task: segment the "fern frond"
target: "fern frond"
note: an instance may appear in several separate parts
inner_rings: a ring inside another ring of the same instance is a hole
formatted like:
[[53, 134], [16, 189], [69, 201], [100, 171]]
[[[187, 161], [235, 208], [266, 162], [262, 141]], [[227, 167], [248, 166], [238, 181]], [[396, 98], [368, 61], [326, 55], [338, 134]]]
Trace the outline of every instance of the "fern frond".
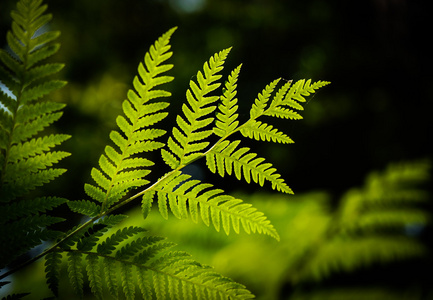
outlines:
[[236, 112], [238, 108], [237, 103], [236, 93], [237, 81], [240, 71], [242, 64], [232, 71], [232, 72], [228, 78], [228, 80], [225, 84], [225, 88], [222, 96], [221, 97], [222, 103], [218, 106], [219, 110], [216, 115], [217, 120], [216, 120], [214, 129], [213, 130], [216, 135], [223, 137], [235, 131], [239, 123], [237, 120], [238, 115]]
[[[416, 259], [428, 256], [428, 249], [410, 230], [412, 226], [423, 228], [430, 222], [431, 216], [427, 211], [419, 208], [419, 202], [430, 198], [426, 197], [421, 199], [401, 199], [396, 192], [413, 191], [419, 183], [427, 183], [430, 179], [430, 162], [392, 164], [383, 172], [373, 172], [367, 178], [364, 188], [349, 190], [340, 201], [340, 206], [335, 216], [330, 216], [331, 221], [326, 232], [326, 236], [322, 236], [305, 254], [303, 261], [303, 267], [297, 266], [298, 280], [321, 280], [336, 273], [349, 272], [379, 264], [387, 264], [408, 259]], [[396, 196], [393, 200], [392, 194]]]
[[154, 140], [165, 134], [165, 130], [148, 128], [166, 117], [168, 113], [164, 111], [168, 106], [168, 102], [149, 102], [156, 98], [167, 97], [171, 95], [168, 91], [154, 89], [160, 85], [172, 81], [174, 77], [161, 75], [172, 68], [172, 64], [163, 64], [171, 55], [169, 41], [176, 28], [173, 28], [161, 36], [150, 48], [144, 58], [144, 63], [139, 63], [138, 74], [134, 79], [133, 84], [136, 91], [128, 90], [128, 99], [123, 102], [122, 107], [125, 116], [118, 116], [116, 120], [119, 130], [115, 130], [110, 133], [110, 138], [117, 147], [107, 146], [99, 161], [99, 169], [93, 168], [91, 174], [97, 185], [85, 184], [85, 192], [93, 199], [102, 203], [101, 212], [120, 200], [130, 189], [149, 183], [145, 178], [151, 171], [146, 168], [154, 164], [149, 160], [136, 155], [160, 149], [164, 144]]
[[173, 128], [172, 135], [168, 140], [167, 144], [170, 151], [162, 149], [162, 156], [165, 162], [173, 169], [181, 165], [184, 166], [201, 155], [201, 151], [209, 145], [209, 142], [203, 141], [213, 133], [213, 130], [205, 130], [206, 127], [213, 122], [214, 117], [208, 117], [216, 108], [215, 102], [220, 98], [216, 96], [206, 96], [221, 85], [217, 82], [222, 76], [217, 74], [222, 70], [226, 58], [231, 49], [230, 48], [221, 51], [210, 58], [203, 66], [203, 73], [198, 70], [197, 77], [198, 84], [191, 80], [190, 87], [186, 93], [187, 103], [183, 104], [182, 109], [184, 117], [178, 115], [176, 120], [178, 127]]
[[264, 214], [258, 211], [250, 204], [245, 203], [241, 200], [225, 194], [223, 190], [214, 188], [212, 184], [202, 183], [198, 180], [191, 180], [189, 175], [176, 172], [156, 186], [152, 191], [145, 194], [142, 201], [153, 201], [153, 196], [156, 194], [159, 210], [162, 216], [167, 220], [169, 207], [175, 217], [179, 218], [188, 218], [188, 211], [192, 220], [197, 224], [199, 216], [204, 223], [208, 226], [212, 223], [217, 232], [222, 227], [226, 234], [229, 234], [231, 227], [238, 234], [240, 230], [240, 224], [246, 233], [255, 232], [267, 234], [279, 240], [279, 235]]
[[49, 210], [65, 202], [65, 199], [45, 197], [34, 199], [26, 198], [30, 191], [51, 181], [65, 172], [66, 170], [54, 167], [57, 163], [69, 155], [69, 153], [51, 150], [68, 139], [68, 135], [53, 134], [45, 137], [43, 130], [61, 117], [64, 104], [54, 103], [41, 98], [64, 86], [67, 82], [50, 79], [50, 75], [58, 73], [65, 65], [58, 63], [43, 64], [42, 60], [56, 53], [59, 47], [52, 42], [59, 36], [59, 32], [46, 31], [38, 36], [37, 32], [51, 20], [51, 15], [44, 13], [47, 7], [39, 1], [30, 1], [22, 0], [17, 3], [17, 9], [11, 13], [13, 19], [11, 29], [5, 37], [10, 50], [7, 51], [0, 49], [0, 78], [9, 95], [0, 92], [0, 209], [2, 216], [2, 233], [0, 239], [2, 245], [1, 262], [2, 267], [41, 242], [57, 238], [60, 233], [46, 228], [64, 219], [51, 217], [44, 214]]
[[264, 163], [265, 159], [264, 158], [256, 157], [257, 154], [249, 152], [249, 148], [245, 147], [237, 149], [240, 142], [239, 140], [231, 142], [227, 140], [225, 140], [209, 151], [206, 155], [206, 160], [208, 168], [214, 173], [218, 172], [219, 175], [223, 176], [227, 173], [230, 176], [233, 172], [239, 181], [243, 177], [247, 183], [251, 183], [251, 178], [255, 182], [263, 186], [265, 180], [270, 182], [272, 184], [272, 188], [282, 192], [292, 194], [292, 191], [270, 163]]
[[[201, 298], [211, 299], [217, 297], [224, 299], [248, 299], [253, 297], [243, 286], [214, 272], [211, 268], [202, 265], [191, 258], [188, 253], [181, 251], [173, 251], [169, 249], [176, 245], [160, 237], [143, 235], [144, 229], [139, 227], [131, 226], [107, 233], [102, 236], [92, 235], [96, 238], [97, 247], [83, 249], [79, 249], [80, 240], [76, 241], [76, 245], [66, 249], [69, 279], [77, 294], [82, 297], [85, 278], [87, 276], [92, 293], [100, 299], [107, 289], [113, 297], [118, 297], [120, 288], [126, 299], [134, 299], [137, 285], [144, 299], [157, 297], [157, 299], [194, 299]], [[57, 287], [57, 274], [52, 273], [60, 258], [57, 254], [48, 256], [46, 266], [47, 277], [53, 282], [53, 286]], [[82, 266], [85, 260], [87, 267]], [[85, 234], [82, 239], [89, 238]]]

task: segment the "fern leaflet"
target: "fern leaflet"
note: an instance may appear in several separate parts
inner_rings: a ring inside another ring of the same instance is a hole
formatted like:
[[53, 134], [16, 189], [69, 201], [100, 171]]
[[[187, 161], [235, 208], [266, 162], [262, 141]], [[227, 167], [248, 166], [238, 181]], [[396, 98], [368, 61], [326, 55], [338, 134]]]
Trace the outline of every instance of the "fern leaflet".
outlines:
[[226, 140], [209, 151], [206, 158], [208, 168], [214, 173], [218, 172], [222, 177], [226, 174], [231, 175], [234, 171], [234, 173], [238, 179], [244, 178], [249, 184], [251, 180], [263, 186], [265, 180], [271, 182], [273, 188], [285, 193], [293, 193], [284, 181], [279, 174], [275, 173], [276, 169], [269, 163], [263, 163], [265, 158], [256, 157], [257, 154], [249, 152], [249, 148], [245, 147], [237, 149], [240, 142], [239, 140], [231, 142]]
[[194, 81], [190, 80], [190, 87], [186, 94], [188, 104], [183, 104], [182, 109], [185, 117], [178, 115], [176, 120], [179, 127], [173, 127], [172, 135], [168, 140], [167, 144], [170, 151], [162, 149], [162, 156], [164, 160], [173, 170], [180, 166], [184, 166], [202, 155], [202, 151], [209, 145], [209, 142], [202, 141], [210, 136], [214, 132], [211, 130], [204, 130], [206, 126], [212, 123], [214, 118], [207, 115], [213, 113], [217, 106], [213, 104], [218, 100], [218, 96], [206, 96], [219, 87], [221, 83], [216, 83], [222, 76], [217, 74], [223, 69], [224, 62], [231, 48], [220, 51], [210, 58], [203, 66], [203, 73], [198, 70], [197, 77], [198, 86]]
[[99, 160], [99, 169], [93, 168], [91, 174], [97, 185], [85, 184], [85, 190], [88, 195], [95, 200], [102, 203], [101, 212], [105, 210], [118, 201], [131, 189], [149, 183], [145, 178], [151, 171], [146, 167], [152, 166], [153, 162], [137, 155], [161, 148], [163, 144], [155, 140], [166, 132], [161, 129], [149, 128], [166, 117], [168, 113], [164, 111], [170, 103], [152, 100], [156, 98], [167, 97], [171, 95], [168, 91], [153, 89], [160, 85], [172, 81], [173, 77], [160, 75], [173, 68], [171, 64], [162, 64], [171, 57], [169, 40], [176, 28], [173, 28], [160, 37], [145, 55], [144, 64], [140, 63], [138, 70], [139, 76], [135, 77], [133, 83], [135, 91], [129, 90], [128, 99], [124, 101], [122, 106], [125, 116], [118, 116], [116, 121], [120, 131], [115, 130], [110, 133], [110, 137], [118, 149], [111, 146], [105, 147], [105, 154], [102, 154]]
[[222, 189], [215, 189], [212, 184], [202, 183], [198, 180], [191, 180], [191, 177], [178, 171], [174, 173], [169, 177], [162, 181], [143, 197], [143, 201], [148, 201], [152, 202], [156, 195], [160, 213], [166, 220], [168, 217], [168, 206], [176, 218], [188, 218], [188, 211], [194, 223], [197, 223], [199, 217], [208, 227], [212, 221], [214, 227], [218, 232], [221, 226], [228, 235], [232, 226], [236, 233], [240, 233], [240, 223], [246, 233], [257, 232], [267, 234], [279, 240], [279, 235], [264, 215], [249, 204], [245, 203], [241, 200], [225, 194]]
[[223, 94], [221, 97], [222, 103], [218, 106], [220, 111], [216, 115], [217, 119], [213, 130], [216, 135], [223, 137], [228, 135], [235, 131], [239, 123], [237, 120], [238, 115], [236, 112], [238, 108], [237, 103], [236, 93], [237, 81], [240, 71], [242, 65], [240, 65], [231, 73], [227, 80]]

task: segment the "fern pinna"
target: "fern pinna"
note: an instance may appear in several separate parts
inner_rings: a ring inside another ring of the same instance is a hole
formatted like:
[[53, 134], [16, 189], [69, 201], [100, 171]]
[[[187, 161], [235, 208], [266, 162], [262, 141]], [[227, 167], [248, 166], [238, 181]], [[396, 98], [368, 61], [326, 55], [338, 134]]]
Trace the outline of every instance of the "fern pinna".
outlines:
[[[184, 104], [166, 144], [160, 140], [167, 131], [154, 127], [167, 117], [169, 102], [161, 100], [171, 96], [160, 87], [174, 79], [166, 74], [174, 65], [167, 63], [172, 54], [169, 41], [176, 28], [170, 29], [153, 44], [138, 67], [138, 74], [133, 81], [134, 90], [130, 90], [122, 104], [123, 114], [116, 118], [118, 128], [110, 133], [111, 145], [107, 145], [95, 168], [91, 169], [92, 183], [85, 184], [84, 189], [89, 199], [70, 201], [52, 197], [39, 198], [30, 203], [16, 200], [25, 192], [61, 174], [65, 170], [52, 168], [52, 164], [67, 156], [67, 153], [49, 151], [69, 137], [61, 134], [35, 138], [35, 134], [58, 118], [63, 105], [37, 100], [43, 95], [65, 84], [61, 81], [47, 80], [46, 76], [61, 70], [61, 64], [34, 65], [39, 61], [55, 53], [59, 45], [50, 43], [59, 35], [51, 32], [35, 35], [36, 30], [50, 19], [50, 15], [42, 15], [46, 8], [39, 0], [20, 0], [17, 13], [13, 13], [12, 33], [8, 34], [8, 43], [13, 52], [0, 51], [2, 81], [15, 96], [16, 100], [2, 94], [1, 162], [2, 166], [2, 200], [7, 216], [3, 216], [6, 239], [10, 239], [13, 226], [21, 228], [31, 241], [23, 246], [24, 239], [8, 244], [7, 251], [19, 247], [21, 253], [35, 245], [34, 241], [52, 239], [54, 244], [28, 262], [44, 257], [47, 283], [54, 295], [58, 295], [61, 265], [66, 264], [70, 283], [79, 296], [83, 296], [86, 283], [97, 298], [104, 298], [107, 293], [118, 299], [120, 289], [127, 299], [134, 299], [137, 286], [144, 298], [220, 299], [245, 299], [254, 297], [246, 288], [194, 261], [184, 252], [170, 250], [173, 244], [160, 237], [149, 236], [141, 227], [120, 227], [125, 216], [112, 213], [136, 198], [141, 198], [143, 217], [147, 218], [155, 199], [162, 217], [168, 218], [170, 210], [176, 218], [191, 218], [195, 223], [200, 219], [208, 226], [212, 225], [218, 231], [222, 228], [228, 235], [231, 230], [264, 233], [279, 240], [279, 235], [268, 219], [250, 204], [229, 195], [210, 184], [199, 181], [182, 172], [183, 168], [198, 159], [205, 158], [210, 171], [223, 175], [235, 174], [237, 178], [263, 185], [268, 181], [273, 189], [287, 193], [293, 193], [272, 165], [246, 147], [240, 147], [241, 141], [227, 139], [238, 132], [246, 138], [281, 143], [293, 143], [288, 136], [272, 126], [257, 120], [261, 115], [289, 119], [302, 119], [298, 112], [307, 96], [329, 83], [321, 81], [314, 83], [302, 80], [292, 85], [290, 80], [277, 89], [281, 79], [274, 80], [259, 94], [251, 109], [249, 120], [240, 125], [237, 112], [236, 86], [241, 66], [231, 72], [221, 96], [216, 95], [225, 61], [231, 49], [222, 50], [211, 57], [197, 74], [196, 81], [191, 79]], [[61, 220], [38, 213], [59, 205], [65, 201], [71, 211], [86, 216], [88, 220], [61, 235], [43, 228]], [[170, 170], [158, 180], [151, 182], [148, 176], [154, 164], [147, 154], [158, 149]], [[32, 222], [37, 229], [22, 229]], [[29, 232], [41, 232], [34, 238]], [[5, 278], [12, 270], [0, 276]], [[216, 135], [217, 141], [210, 145]]]
[[11, 14], [13, 19], [12, 30], [7, 33], [8, 51], [0, 49], [0, 82], [3, 86], [0, 96], [0, 206], [0, 223], [1, 227], [0, 238], [1, 249], [0, 254], [0, 268], [43, 241], [55, 238], [59, 234], [46, 228], [62, 219], [43, 214], [66, 201], [56, 197], [46, 197], [34, 198], [27, 196], [29, 192], [61, 175], [66, 171], [53, 165], [69, 155], [65, 152], [52, 150], [70, 137], [64, 134], [41, 135], [44, 129], [61, 117], [64, 104], [48, 101], [45, 96], [65, 85], [64, 81], [50, 79], [50, 75], [57, 73], [64, 67], [61, 63], [44, 63], [44, 60], [57, 52], [60, 44], [54, 42], [60, 34], [55, 31], [43, 31], [44, 26], [53, 18], [50, 14], [43, 14], [47, 7], [39, 1], [21, 1]]

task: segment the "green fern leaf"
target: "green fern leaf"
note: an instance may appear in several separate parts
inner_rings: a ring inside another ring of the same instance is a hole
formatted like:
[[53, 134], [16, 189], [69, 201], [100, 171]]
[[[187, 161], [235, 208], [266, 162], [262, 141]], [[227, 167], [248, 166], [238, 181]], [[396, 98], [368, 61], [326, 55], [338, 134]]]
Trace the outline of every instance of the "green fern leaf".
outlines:
[[35, 135], [59, 119], [62, 115], [62, 113], [58, 112], [57, 113], [53, 113], [42, 115], [38, 118], [30, 121], [22, 126], [17, 126], [15, 130], [14, 129], [14, 134], [12, 140], [13, 144], [23, 142], [28, 139]]
[[59, 273], [62, 257], [61, 253], [56, 252], [50, 252], [52, 253], [48, 253], [45, 257], [46, 262], [45, 263], [45, 270], [47, 282], [48, 286], [55, 296], [58, 297], [59, 277], [60, 271]]
[[232, 142], [225, 140], [208, 152], [206, 156], [207, 165], [213, 173], [219, 172], [217, 173], [223, 177], [226, 173], [230, 176], [233, 172], [239, 181], [243, 177], [249, 184], [251, 180], [263, 186], [265, 180], [271, 182], [272, 188], [285, 193], [293, 193], [284, 181], [279, 174], [275, 173], [276, 169], [269, 163], [264, 163], [264, 158], [256, 158], [257, 154], [249, 152], [250, 149], [246, 147], [242, 148], [236, 149], [240, 143], [240, 140]]
[[227, 81], [225, 85], [225, 89], [221, 97], [222, 103], [218, 107], [220, 112], [216, 114], [217, 119], [213, 130], [216, 135], [223, 137], [235, 131], [239, 123], [237, 120], [238, 114], [236, 114], [237, 108], [238, 108], [237, 104], [236, 93], [237, 81], [240, 71], [242, 64], [233, 70]]
[[53, 180], [63, 174], [67, 170], [58, 168], [49, 168], [51, 169], [41, 170], [36, 173], [26, 174], [21, 176], [14, 181], [4, 182], [0, 194], [2, 202], [10, 201], [11, 200], [24, 195], [28, 192]]
[[82, 262], [82, 254], [78, 252], [69, 252], [67, 253], [68, 261], [68, 269], [69, 281], [75, 292], [79, 297], [83, 296], [84, 277], [82, 269], [83, 269]]
[[276, 129], [271, 125], [254, 120], [250, 120], [252, 121], [246, 123], [240, 130], [241, 134], [245, 137], [252, 138], [261, 141], [269, 141], [286, 144], [294, 142], [290, 137]]
[[[228, 235], [232, 226], [236, 233], [239, 233], [240, 223], [246, 233], [255, 232], [262, 233], [270, 235], [278, 240], [279, 236], [275, 229], [261, 212], [258, 211], [249, 204], [245, 204], [241, 200], [225, 194], [219, 189], [214, 189], [212, 185], [203, 183], [197, 180], [191, 180], [189, 175], [183, 174], [176, 172], [156, 186], [153, 190], [157, 194], [159, 210], [162, 216], [168, 219], [168, 206], [176, 218], [187, 218], [189, 213], [193, 221], [197, 223], [199, 215], [204, 223], [208, 226], [212, 223], [217, 232], [222, 228]], [[147, 202], [151, 198], [146, 198]]]
[[[119, 288], [121, 284], [123, 294], [126, 299], [134, 299], [137, 284], [144, 298], [175, 299], [196, 299], [202, 297], [211, 299], [217, 295], [222, 299], [248, 299], [253, 297], [244, 287], [216, 273], [208, 267], [202, 265], [190, 258], [188, 253], [181, 251], [169, 251], [174, 244], [161, 237], [143, 235], [144, 229], [132, 226], [106, 233], [102, 236], [89, 231], [73, 242], [77, 247], [66, 248], [69, 280], [76, 293], [82, 298], [85, 279], [85, 275], [88, 280], [91, 291], [97, 298], [102, 298], [106, 288], [113, 297], [119, 297]], [[62, 256], [55, 252], [47, 257], [46, 269], [47, 275], [54, 289], [58, 287], [56, 268]], [[78, 244], [86, 244], [82, 241], [90, 237], [95, 238], [98, 247], [84, 248]], [[112, 220], [104, 221], [109, 228], [116, 218]], [[86, 263], [86, 268], [83, 268], [83, 258]], [[100, 232], [93, 225], [92, 230]]]
[[107, 225], [103, 224], [103, 220], [100, 220], [98, 223], [94, 224], [88, 228], [83, 237], [77, 242], [76, 246], [78, 250], [83, 251], [91, 251], [96, 245], [100, 237], [108, 230]]
[[176, 28], [173, 28], [159, 38], [146, 54], [144, 60], [144, 66], [141, 62], [138, 68], [139, 75], [135, 77], [133, 83], [135, 91], [129, 90], [128, 99], [123, 102], [122, 106], [125, 116], [118, 116], [116, 122], [120, 130], [111, 132], [110, 137], [119, 150], [107, 145], [105, 149], [105, 154], [100, 155], [99, 164], [100, 169], [93, 168], [91, 174], [97, 185], [85, 184], [85, 192], [93, 199], [102, 203], [102, 210], [106, 209], [121, 199], [130, 189], [150, 183], [144, 178], [151, 172], [146, 168], [154, 164], [150, 160], [136, 156], [142, 153], [156, 150], [162, 147], [163, 143], [154, 140], [166, 133], [160, 129], [148, 128], [166, 117], [168, 112], [162, 112], [169, 104], [165, 102], [150, 102], [152, 99], [171, 96], [169, 92], [153, 89], [157, 86], [171, 81], [174, 77], [168, 76], [162, 76], [161, 74], [171, 69], [173, 65], [163, 64], [171, 56], [169, 40]]
[[89, 281], [89, 285], [91, 289], [91, 292], [99, 299], [103, 299], [103, 290], [100, 266], [99, 261], [98, 263], [99, 257], [96, 255], [87, 255], [86, 258], [86, 268], [87, 274]]
[[117, 299], [119, 294], [118, 275], [118, 274], [116, 266], [116, 261], [109, 258], [103, 257], [102, 260], [103, 260], [104, 272], [104, 278], [108, 288], [110, 295]]
[[306, 81], [302, 79], [291, 85], [291, 80], [281, 87], [279, 91], [276, 95], [268, 109], [264, 113], [264, 115], [281, 118], [288, 119], [292, 119], [297, 120], [302, 118], [295, 110], [303, 110], [302, 105], [298, 102], [306, 102], [305, 96], [309, 96], [311, 94], [316, 92], [316, 90], [329, 84], [329, 82], [323, 81], [318, 81], [312, 84], [310, 79]]
[[269, 100], [273, 92], [280, 80], [281, 79], [276, 79], [266, 86], [260, 94], [259, 92], [258, 98], [256, 98], [255, 102], [252, 106], [251, 110], [250, 111], [250, 119], [255, 119], [260, 116], [264, 114], [266, 107], [267, 103]]
[[75, 292], [79, 297], [83, 297], [83, 292], [84, 280], [82, 260], [82, 254], [78, 252], [69, 252], [67, 253], [68, 261], [68, 269], [69, 281], [71, 284]]
[[2, 118], [0, 124], [0, 160], [1, 164], [0, 175], [0, 198], [3, 203], [11, 202], [24, 195], [35, 188], [49, 182], [66, 171], [52, 166], [70, 154], [63, 152], [51, 152], [51, 149], [69, 138], [67, 135], [61, 135], [41, 136], [37, 139], [33, 138], [59, 118], [64, 105], [40, 100], [41, 97], [65, 85], [65, 81], [51, 80], [46, 77], [56, 73], [63, 69], [63, 64], [42, 64], [41, 61], [49, 55], [39, 56], [39, 60], [28, 60], [36, 52], [53, 54], [57, 51], [58, 47], [51, 48], [51, 42], [58, 37], [59, 33], [49, 31], [39, 36], [35, 33], [51, 19], [50, 15], [43, 14], [47, 7], [40, 2], [20, 1], [17, 5], [17, 10], [11, 13], [13, 21], [11, 26], [12, 30], [7, 33], [6, 37], [8, 45], [12, 51], [0, 50], [0, 72], [2, 82], [12, 94], [11, 98], [0, 92], [0, 109]]
[[101, 254], [108, 255], [112, 253], [117, 245], [124, 240], [125, 240], [139, 233], [144, 231], [145, 230], [139, 227], [135, 227], [131, 226], [126, 228], [120, 229], [115, 233], [107, 238], [104, 242], [100, 243], [98, 246], [97, 252]]
[[46, 152], [70, 138], [70, 135], [60, 134], [51, 135], [30, 140], [26, 142], [13, 145], [10, 149], [9, 160], [12, 164], [26, 159], [33, 156], [42, 154]]
[[134, 299], [135, 295], [135, 286], [133, 280], [134, 279], [133, 274], [133, 266], [128, 264], [121, 264], [120, 267], [120, 278], [122, 285], [124, 294], [127, 300], [128, 299]]
[[66, 81], [56, 80], [51, 80], [39, 85], [26, 89], [22, 94], [22, 99], [21, 100], [23, 104], [27, 103], [31, 101], [37, 100], [50, 93], [56, 90], [61, 88], [66, 85]]
[[85, 215], [89, 217], [96, 217], [101, 211], [101, 206], [93, 202], [87, 200], [77, 201], [70, 201], [67, 203], [71, 211]]
[[33, 199], [28, 199], [14, 202], [4, 206], [2, 206], [2, 210], [0, 210], [0, 224], [5, 224], [11, 220], [17, 219], [34, 214], [44, 213], [54, 208], [59, 206], [67, 201], [66, 199], [57, 197], [41, 197]]
[[52, 43], [41, 48], [33, 50], [28, 56], [28, 63], [29, 67], [30, 67], [43, 60], [57, 53], [60, 47], [60, 44], [56, 43]]
[[153, 289], [151, 285], [152, 280], [149, 277], [151, 272], [147, 272], [147, 270], [143, 268], [137, 268], [137, 280], [140, 291], [143, 297], [143, 299], [152, 299], [152, 289]]
[[183, 166], [200, 156], [200, 152], [208, 146], [209, 142], [200, 142], [212, 134], [213, 130], [204, 130], [208, 125], [213, 122], [213, 118], [208, 116], [216, 109], [216, 105], [212, 104], [218, 100], [218, 96], [206, 96], [221, 85], [217, 82], [222, 76], [217, 74], [223, 69], [223, 65], [230, 49], [225, 49], [214, 55], [203, 65], [203, 74], [200, 70], [197, 74], [197, 83], [190, 81], [190, 87], [186, 93], [187, 103], [182, 106], [184, 117], [179, 115], [176, 120], [179, 127], [173, 127], [172, 136], [169, 137], [167, 145], [171, 153], [168, 150], [162, 149], [162, 156], [164, 160], [170, 167], [174, 169], [181, 165]]

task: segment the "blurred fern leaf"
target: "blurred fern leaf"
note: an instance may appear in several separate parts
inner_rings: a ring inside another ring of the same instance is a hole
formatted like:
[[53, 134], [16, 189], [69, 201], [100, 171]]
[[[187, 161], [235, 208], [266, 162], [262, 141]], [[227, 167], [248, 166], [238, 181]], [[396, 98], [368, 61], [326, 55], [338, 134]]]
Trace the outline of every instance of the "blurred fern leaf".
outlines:
[[11, 13], [13, 21], [11, 29], [6, 36], [9, 51], [0, 49], [0, 73], [1, 83], [8, 93], [0, 92], [0, 213], [2, 217], [0, 221], [1, 229], [0, 237], [1, 251], [0, 267], [3, 267], [22, 254], [44, 241], [56, 238], [60, 233], [47, 227], [64, 220], [60, 218], [47, 216], [46, 212], [64, 203], [65, 199], [50, 197], [42, 197], [31, 199], [29, 192], [51, 181], [67, 171], [53, 166], [71, 154], [63, 151], [53, 151], [53, 149], [71, 137], [64, 134], [42, 135], [45, 129], [60, 118], [65, 105], [45, 100], [43, 97], [65, 85], [65, 81], [50, 79], [50, 75], [58, 73], [65, 65], [58, 63], [44, 63], [43, 60], [58, 52], [59, 44], [54, 43], [60, 32], [46, 30], [46, 25], [53, 17], [49, 14], [44, 14], [47, 6], [38, 1], [21, 0], [17, 5], [17, 9]]

